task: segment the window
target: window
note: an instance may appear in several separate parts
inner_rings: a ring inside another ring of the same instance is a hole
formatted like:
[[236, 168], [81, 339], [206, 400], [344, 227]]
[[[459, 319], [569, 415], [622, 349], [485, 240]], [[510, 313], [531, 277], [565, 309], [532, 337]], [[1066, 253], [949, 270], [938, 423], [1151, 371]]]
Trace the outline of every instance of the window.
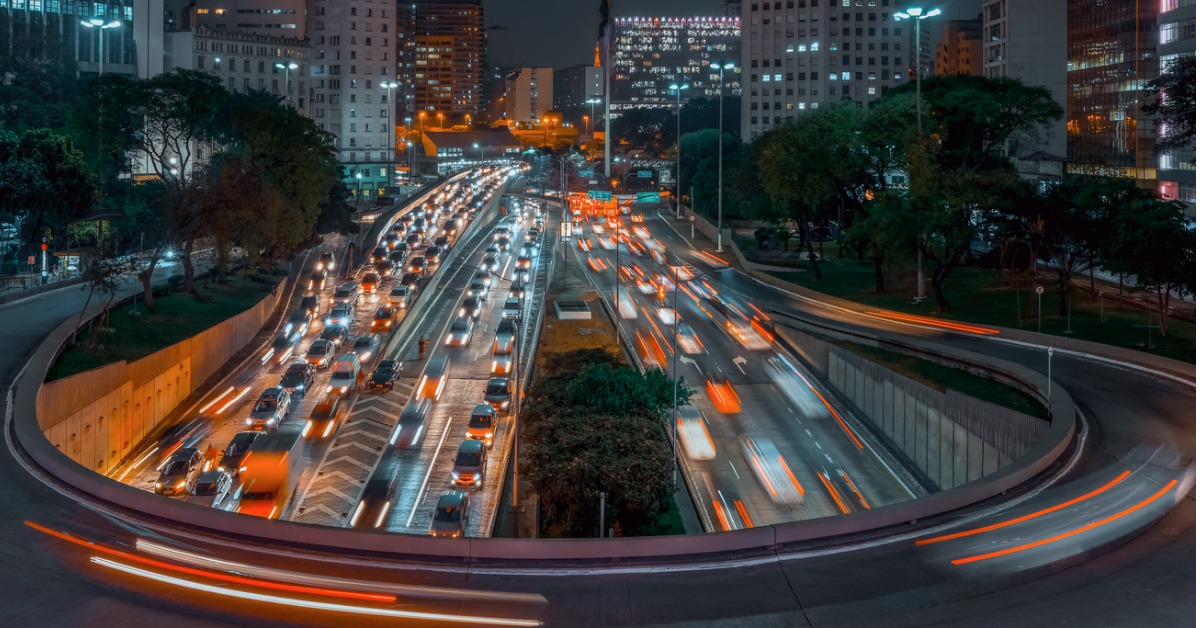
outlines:
[[846, 81], [850, 80], [850, 72], [846, 71], [844, 71], [841, 76], [842, 80], [846, 80]]

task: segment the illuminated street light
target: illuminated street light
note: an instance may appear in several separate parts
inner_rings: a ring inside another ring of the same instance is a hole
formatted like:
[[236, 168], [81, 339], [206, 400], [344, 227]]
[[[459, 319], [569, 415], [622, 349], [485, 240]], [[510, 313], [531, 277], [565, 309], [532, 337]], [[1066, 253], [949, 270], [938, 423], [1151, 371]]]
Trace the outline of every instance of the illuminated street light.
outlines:
[[273, 67], [284, 70], [285, 76], [285, 104], [290, 106], [291, 100], [289, 84], [290, 71], [299, 69], [299, 65], [294, 62], [282, 63], [284, 62], [276, 62]]
[[121, 22], [117, 20], [106, 22], [99, 18], [93, 18], [79, 22], [85, 27], [99, 29], [99, 75], [103, 75], [104, 71], [104, 30], [121, 26]]
[[688, 85], [684, 84], [682, 85], [674, 83], [668, 86], [668, 91], [673, 91], [676, 95], [677, 104], [676, 108], [677, 126], [677, 164], [676, 187], [675, 195], [676, 199], [676, 217], [679, 218], [681, 213], [680, 179], [681, 175], [681, 126], [680, 122], [681, 110], [681, 95], [684, 90], [688, 89]]

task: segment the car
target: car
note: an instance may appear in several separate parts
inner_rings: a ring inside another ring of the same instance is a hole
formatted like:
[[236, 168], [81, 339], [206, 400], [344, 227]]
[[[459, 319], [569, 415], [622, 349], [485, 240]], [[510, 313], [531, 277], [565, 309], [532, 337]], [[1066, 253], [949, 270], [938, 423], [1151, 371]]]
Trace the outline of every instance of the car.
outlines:
[[270, 430], [276, 429], [291, 409], [291, 396], [286, 389], [276, 386], [264, 390], [254, 404], [248, 417], [245, 422], [249, 429]]
[[389, 261], [394, 265], [398, 266], [403, 264], [407, 259], [408, 254], [407, 245], [401, 243], [389, 254]]
[[431, 399], [421, 398], [413, 399], [406, 403], [401, 412], [389, 441], [389, 445], [406, 449], [418, 447], [425, 432], [426, 424], [432, 405]]
[[413, 291], [408, 285], [397, 285], [392, 288], [388, 295], [388, 304], [393, 308], [406, 309], [410, 303]]
[[768, 438], [754, 438], [744, 434], [740, 438], [741, 448], [749, 466], [770, 497], [772, 501], [782, 504], [804, 504], [804, 491], [774, 442]]
[[333, 344], [334, 348], [339, 346], [348, 338], [348, 326], [340, 324], [330, 324], [322, 332], [320, 336], [320, 340], [326, 340]]
[[493, 272], [497, 271], [500, 267], [498, 258], [495, 254], [489, 253], [485, 255], [480, 264], [480, 268], [486, 271]]
[[308, 311], [314, 320], [317, 320], [320, 307], [320, 298], [316, 295], [307, 295], [302, 298], [299, 307]]
[[360, 280], [361, 288], [361, 292], [364, 294], [371, 294], [375, 293], [379, 286], [381, 281], [380, 275], [373, 271], [371, 271], [364, 274]]
[[326, 272], [332, 272], [335, 268], [335, 257], [333, 252], [325, 252], [321, 254], [317, 263], [317, 270], [322, 270]]
[[335, 431], [341, 408], [341, 395], [328, 394], [316, 404], [302, 431], [302, 437], [321, 439], [327, 438]]
[[387, 248], [384, 246], [376, 246], [372, 251], [370, 257], [370, 263], [375, 263], [382, 260], [386, 259], [388, 252]]
[[468, 439], [461, 442], [454, 459], [454, 463], [451, 472], [451, 481], [457, 486], [469, 488], [482, 488], [483, 484], [486, 479], [487, 463], [487, 455], [483, 441], [472, 439]]
[[359, 292], [358, 285], [352, 282], [348, 282], [338, 286], [330, 300], [332, 304], [348, 304], [352, 306], [357, 305], [359, 298]]
[[514, 284], [510, 286], [508, 293], [509, 297], [515, 297], [523, 300], [525, 297], [526, 291], [523, 285]]
[[517, 269], [523, 269], [527, 270], [531, 268], [532, 264], [532, 258], [522, 255], [517, 257], [516, 266]]
[[324, 270], [315, 270], [310, 274], [308, 286], [308, 290], [316, 291], [324, 289], [327, 276]]
[[520, 251], [520, 255], [529, 257], [534, 258], [539, 255], [539, 251], [538, 247], [533, 244], [528, 243], [523, 245]]
[[158, 439], [157, 451], [159, 452], [159, 460], [165, 460], [178, 450], [190, 447], [195, 447], [212, 433], [214, 426], [213, 417], [206, 415], [200, 415], [186, 422], [176, 424], [167, 429]]
[[283, 328], [283, 333], [290, 335], [294, 333], [305, 333], [312, 319], [312, 313], [303, 308], [297, 308], [289, 317]]
[[435, 244], [432, 244], [426, 248], [424, 255], [426, 259], [426, 263], [432, 266], [437, 264], [441, 261], [444, 251], [441, 247]]
[[496, 246], [499, 248], [500, 252], [505, 252], [509, 250], [511, 246], [511, 242], [507, 236], [499, 238], [495, 241]]
[[383, 246], [390, 251], [390, 250], [394, 248], [397, 243], [399, 243], [400, 235], [394, 231], [387, 234], [384, 239]]
[[502, 309], [504, 318], [512, 320], [519, 319], [522, 307], [522, 302], [520, 298], [514, 297], [508, 297], [505, 301]]
[[417, 389], [419, 398], [438, 400], [444, 388], [448, 372], [448, 360], [446, 355], [439, 355], [429, 359]]
[[308, 363], [316, 368], [323, 368], [329, 366], [335, 347], [331, 341], [324, 339], [318, 339], [311, 344], [304, 358]]
[[430, 536], [457, 538], [463, 536], [470, 516], [470, 494], [464, 491], [448, 491], [442, 493], [439, 497], [430, 528]]
[[376, 367], [372, 373], [368, 381], [368, 387], [372, 389], [378, 388], [389, 390], [393, 389], [395, 380], [398, 374], [399, 364], [397, 360], [382, 360]]
[[487, 403], [476, 404], [469, 418], [467, 437], [482, 441], [490, 448], [493, 442], [497, 429], [497, 419], [495, 410]]
[[203, 470], [203, 455], [197, 447], [188, 447], [180, 449], [171, 455], [159, 469], [159, 476], [154, 486], [154, 493], [162, 495], [186, 495], [190, 493], [198, 476]]
[[419, 275], [424, 275], [427, 265], [427, 259], [421, 256], [417, 256], [411, 258], [408, 262], [408, 268], [409, 272]]
[[486, 300], [486, 296], [488, 291], [488, 287], [486, 283], [478, 279], [472, 279], [467, 289], [466, 294], [468, 297]]
[[461, 220], [454, 218], [444, 221], [442, 228], [442, 233], [444, 236], [451, 237], [457, 235], [459, 226], [461, 225]]
[[438, 236], [433, 242], [433, 246], [440, 248], [443, 252], [448, 250], [451, 244], [448, 236], [442, 235], [444, 236]]
[[676, 432], [679, 442], [687, 457], [696, 460], [713, 460], [716, 456], [715, 445], [707, 428], [707, 423], [702, 413], [698, 408], [688, 405], [678, 406], [676, 417]]
[[360, 383], [361, 369], [361, 361], [358, 354], [354, 352], [347, 352], [338, 357], [325, 392], [345, 395], [356, 389]]
[[357, 336], [351, 350], [358, 355], [360, 362], [365, 363], [374, 356], [379, 354], [381, 344], [380, 335], [373, 333], [370, 333]]
[[372, 331], [385, 332], [390, 331], [395, 323], [397, 312], [395, 308], [390, 305], [379, 307], [376, 311], [373, 317], [371, 327]]
[[511, 352], [504, 352], [494, 351], [492, 357], [490, 373], [493, 376], [507, 376], [512, 372], [514, 356]]
[[378, 262], [374, 266], [374, 271], [382, 278], [390, 277], [395, 270], [395, 264], [389, 259]]
[[399, 474], [399, 467], [385, 460], [378, 465], [375, 471], [366, 483], [357, 503], [351, 514], [349, 524], [350, 528], [377, 529], [385, 527], [388, 515], [391, 511], [397, 494]]
[[233, 483], [229, 473], [218, 469], [212, 469], [199, 474], [189, 495], [185, 498], [186, 502], [206, 507], [230, 511], [233, 504]]
[[509, 387], [509, 380], [505, 377], [493, 377], [488, 380], [484, 393], [484, 399], [488, 403], [498, 412], [508, 413], [510, 408], [511, 394]]
[[490, 244], [485, 250], [485, 255], [498, 256], [501, 252], [499, 248], [496, 244]]
[[217, 468], [224, 471], [235, 477], [241, 472], [241, 463], [255, 442], [264, 435], [261, 431], [243, 431], [236, 433], [226, 448]]
[[474, 320], [469, 317], [461, 317], [455, 319], [451, 324], [446, 336], [445, 345], [464, 347], [468, 345], [471, 339], [474, 328]]
[[482, 308], [482, 302], [480, 298], [476, 297], [466, 297], [462, 302], [457, 315], [460, 318], [470, 318], [474, 320], [478, 320], [481, 314]]
[[349, 326], [353, 321], [353, 308], [348, 304], [343, 303], [335, 306], [330, 311], [328, 315], [325, 319], [326, 326]]
[[513, 283], [519, 285], [524, 285], [528, 282], [530, 274], [528, 269], [518, 268], [513, 273]]
[[312, 389], [315, 371], [313, 366], [306, 362], [298, 362], [289, 366], [287, 370], [279, 382], [279, 386], [287, 390], [291, 395], [295, 396], [304, 397], [308, 391]]
[[703, 351], [703, 344], [700, 340], [694, 329], [685, 323], [679, 323], [676, 330], [678, 343], [681, 350], [685, 353], [695, 355]]
[[419, 288], [420, 280], [420, 275], [416, 273], [408, 272], [401, 277], [398, 285], [408, 286], [413, 292]]
[[482, 282], [485, 286], [490, 287], [493, 281], [493, 274], [489, 271], [481, 269], [476, 271], [472, 278], [473, 281], [478, 280]]
[[404, 242], [409, 249], [415, 248], [421, 241], [421, 235], [415, 232], [410, 232], [406, 237]]

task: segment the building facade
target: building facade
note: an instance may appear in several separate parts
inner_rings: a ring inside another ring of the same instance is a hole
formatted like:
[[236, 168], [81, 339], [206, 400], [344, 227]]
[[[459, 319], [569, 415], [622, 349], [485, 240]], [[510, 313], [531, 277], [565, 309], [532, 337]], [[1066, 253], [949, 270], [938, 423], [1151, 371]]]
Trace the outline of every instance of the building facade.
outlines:
[[441, 114], [446, 125], [465, 123], [467, 116], [477, 116], [482, 105], [484, 73], [486, 69], [486, 32], [484, 28], [484, 14], [481, 0], [410, 0], [398, 4], [397, 37], [397, 75], [401, 93], [400, 107], [402, 116], [415, 118], [423, 111], [431, 121]]
[[386, 194], [386, 188], [394, 184], [394, 174], [388, 173], [395, 161], [394, 148], [395, 124], [392, 91], [382, 86], [395, 78], [395, 4], [381, 0], [357, 0], [351, 4], [339, 0], [311, 0], [309, 81], [312, 91], [311, 114], [318, 127], [334, 135], [338, 159], [345, 167], [345, 175], [351, 189], [369, 199]]
[[[615, 19], [615, 44], [612, 54], [611, 94], [610, 104], [613, 111], [646, 106], [674, 106], [675, 96], [667, 87], [671, 84], [688, 84], [682, 97], [718, 97], [721, 92], [719, 73], [709, 68], [712, 62], [738, 62], [741, 56], [741, 20], [735, 17], [659, 17], [655, 18], [621, 17]], [[740, 67], [724, 72], [726, 96], [740, 91]]]
[[1159, 2], [1114, 2], [1098, 3], [1094, 0], [1068, 0], [1066, 8], [1070, 17], [1067, 23], [1067, 173], [1088, 174], [1132, 178], [1142, 187], [1156, 187], [1155, 123], [1141, 108], [1146, 101], [1141, 87], [1159, 74], [1158, 43], [1160, 39], [1158, 24]]
[[168, 32], [165, 36], [165, 51], [164, 68], [166, 72], [178, 68], [204, 71], [218, 77], [230, 92], [244, 94], [256, 90], [275, 94], [303, 115], [311, 117], [310, 106], [312, 99], [310, 91], [308, 45], [305, 40], [197, 27], [193, 30]]
[[842, 0], [832, 7], [827, 2], [784, 0], [771, 2], [742, 2], [742, 23], [744, 33], [742, 51], [743, 84], [741, 104], [741, 126], [743, 139], [748, 140], [784, 121], [826, 104], [847, 101], [864, 106], [893, 88], [908, 82], [914, 32], [911, 24], [894, 21], [895, 8], [884, 1], [864, 3]]
[[[1173, 61], [1182, 56], [1196, 55], [1196, 8], [1193, 0], [1164, 0], [1160, 5], [1160, 12], [1157, 19], [1159, 34], [1157, 50], [1161, 67], [1164, 72]], [[1168, 151], [1159, 154], [1157, 167], [1159, 192], [1163, 198], [1182, 201], [1188, 205], [1190, 215], [1194, 220], [1196, 213], [1196, 151], [1194, 140], [1191, 148]]]
[[603, 77], [602, 68], [594, 65], [578, 65], [554, 71], [554, 108], [560, 111], [589, 107], [588, 99], [603, 99]]
[[[1006, 77], [1020, 80], [1027, 85], [1044, 87], [1049, 90], [1054, 100], [1066, 110], [1067, 106], [1067, 5], [1062, 2], [1045, 2], [1041, 0], [984, 0], [982, 19], [983, 51], [983, 75], [992, 78]], [[1035, 141], [1020, 145], [1012, 144], [1008, 147], [1009, 157], [1020, 159], [1030, 154], [1037, 154], [1065, 159], [1067, 154], [1066, 123], [1061, 121]]]
[[943, 24], [940, 41], [937, 48], [935, 72], [937, 76], [969, 75], [982, 76], [983, 72], [982, 53], [983, 49], [982, 34], [982, 16], [973, 20], [952, 20]]
[[505, 106], [505, 118], [512, 124], [539, 122], [543, 114], [554, 109], [554, 73], [551, 68], [543, 67], [538, 68], [524, 67], [510, 73], [507, 78], [504, 98]]
[[[133, 28], [135, 19], [145, 21], [148, 14], [144, 3], [136, 3], [132, 0], [120, 0], [110, 3], [96, 3], [78, 0], [0, 0], [0, 54], [32, 58], [40, 61], [52, 59], [75, 65], [81, 75], [95, 75], [101, 71], [101, 39], [103, 39], [103, 72], [138, 76], [138, 50], [150, 50], [156, 46], [154, 42], [138, 36], [138, 30]], [[94, 18], [107, 23], [115, 21], [121, 23], [117, 27], [101, 29], [84, 27], [80, 22]], [[161, 24], [158, 30], [157, 51], [161, 53]], [[156, 5], [161, 12], [162, 5], [160, 0]]]
[[222, 30], [303, 39], [306, 33], [306, 0], [195, 0], [193, 7], [189, 7], [194, 14], [194, 25], [205, 27], [211, 30]]

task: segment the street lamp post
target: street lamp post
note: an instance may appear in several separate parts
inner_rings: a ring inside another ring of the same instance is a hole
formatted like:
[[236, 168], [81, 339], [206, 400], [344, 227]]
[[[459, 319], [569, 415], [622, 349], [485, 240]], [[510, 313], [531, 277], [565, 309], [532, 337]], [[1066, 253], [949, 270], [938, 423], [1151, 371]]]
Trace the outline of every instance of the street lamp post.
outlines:
[[1038, 316], [1038, 333], [1041, 333], [1042, 329], [1042, 309], [1041, 305], [1042, 297], [1044, 290], [1043, 286], [1037, 286], [1036, 290], [1038, 305], [1037, 304]]
[[[923, 136], [922, 119], [922, 102], [921, 89], [922, 77], [920, 57], [921, 47], [920, 33], [921, 29], [921, 21], [941, 14], [940, 8], [927, 11], [919, 7], [912, 7], [904, 11], [894, 13], [894, 19], [898, 21], [913, 19], [915, 26], [916, 52], [915, 56], [917, 77], [916, 88], [917, 126], [918, 137]], [[917, 250], [917, 263], [918, 287], [916, 299], [921, 300], [925, 298], [924, 257], [924, 249], [920, 245]]]
[[710, 68], [719, 71], [719, 119], [718, 150], [718, 206], [717, 245], [716, 252], [723, 252], [722, 241], [723, 197], [723, 107], [724, 85], [723, 74], [725, 69], [733, 69], [736, 65], [732, 62], [726, 62], [722, 63], [714, 62], [710, 64]]
[[478, 151], [477, 155], [478, 161], [482, 162], [483, 161], [482, 156], [482, 150], [480, 150], [480, 145], [476, 142], [477, 143], [473, 143], [473, 148], [477, 151]]
[[283, 70], [285, 74], [285, 103], [287, 106], [291, 106], [290, 84], [289, 85], [290, 71], [300, 68], [295, 62], [282, 63], [284, 62], [278, 62], [273, 65], [279, 69]]
[[104, 31], [111, 28], [115, 28], [121, 26], [121, 22], [117, 20], [106, 22], [102, 19], [98, 18], [93, 18], [79, 22], [85, 27], [99, 29], [99, 75], [103, 76], [104, 70]]
[[438, 129], [440, 130], [444, 130], [444, 114], [439, 112], [438, 114], [437, 112], [438, 124]]
[[588, 128], [588, 139], [589, 144], [593, 138], [594, 132], [591, 125], [594, 124], [594, 106], [602, 102], [602, 100], [598, 98], [589, 98], [585, 101], [590, 107], [590, 121]]
[[681, 125], [680, 121], [681, 115], [681, 97], [682, 91], [688, 89], [688, 85], [672, 84], [668, 86], [668, 91], [675, 91], [677, 103], [676, 109], [677, 127], [677, 160], [676, 189], [675, 193], [676, 201], [676, 218], [678, 219], [681, 214], [680, 177], [681, 179]]
[[672, 330], [673, 338], [672, 370], [673, 398], [671, 421], [672, 425], [672, 466], [673, 488], [678, 489], [677, 425], [679, 421], [678, 416], [678, 377], [677, 372], [679, 328], [678, 295], [680, 291], [679, 282], [679, 268], [683, 261], [676, 258], [677, 263], [674, 269], [673, 324]]
[[361, 209], [361, 201], [362, 199], [361, 192], [362, 172], [356, 172], [356, 205]]
[[387, 91], [388, 135], [389, 140], [388, 155], [388, 173], [387, 182], [385, 185], [385, 193], [390, 193], [392, 184], [395, 180], [394, 156], [396, 140], [395, 139], [395, 130], [392, 121], [392, 116], [395, 105], [392, 96], [392, 90], [400, 86], [398, 82], [385, 82], [380, 85]]

